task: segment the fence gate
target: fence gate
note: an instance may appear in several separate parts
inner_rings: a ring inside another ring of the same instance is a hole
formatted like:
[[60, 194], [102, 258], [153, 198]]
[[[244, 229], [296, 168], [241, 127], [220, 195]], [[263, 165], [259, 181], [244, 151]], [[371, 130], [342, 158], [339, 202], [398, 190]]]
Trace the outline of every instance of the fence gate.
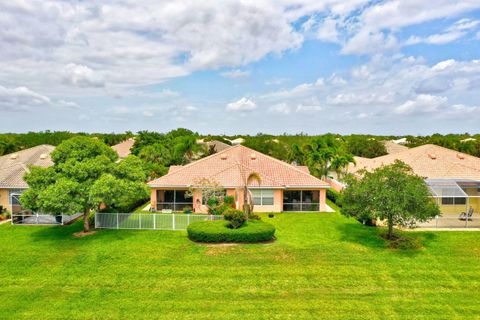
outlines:
[[145, 213], [96, 213], [95, 218], [95, 228], [115, 229], [162, 230], [186, 230], [188, 225], [193, 222], [200, 221], [204, 221], [223, 220], [223, 216], [198, 214], [167, 214]]

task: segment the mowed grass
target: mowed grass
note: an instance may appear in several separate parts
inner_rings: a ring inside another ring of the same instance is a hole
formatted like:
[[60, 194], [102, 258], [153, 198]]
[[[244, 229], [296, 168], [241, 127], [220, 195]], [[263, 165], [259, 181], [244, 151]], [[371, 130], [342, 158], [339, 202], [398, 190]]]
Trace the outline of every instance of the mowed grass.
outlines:
[[409, 251], [390, 250], [378, 235], [381, 230], [364, 226], [337, 213], [282, 213], [271, 219], [262, 214], [263, 219], [276, 225], [278, 239], [275, 243], [226, 246], [207, 246], [190, 242], [183, 231], [148, 231], [102, 230], [95, 235], [83, 238], [73, 238], [72, 233], [81, 229], [81, 223], [66, 227], [35, 227], [0, 225], [0, 318], [11, 319], [240, 319], [426, 319], [480, 319], [480, 232], [417, 232], [408, 234], [420, 238], [424, 249]]

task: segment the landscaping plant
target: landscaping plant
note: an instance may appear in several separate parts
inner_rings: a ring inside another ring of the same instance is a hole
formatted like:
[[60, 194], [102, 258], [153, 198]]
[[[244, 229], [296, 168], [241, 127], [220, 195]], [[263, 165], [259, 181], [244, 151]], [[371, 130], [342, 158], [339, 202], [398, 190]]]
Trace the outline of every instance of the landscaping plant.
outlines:
[[99, 209], [101, 204], [111, 207], [125, 207], [148, 196], [148, 190], [145, 184], [146, 175], [141, 162], [136, 156], [130, 156], [117, 163], [118, 156], [110, 147], [98, 140], [80, 136], [62, 142], [51, 154], [54, 165], [48, 168], [38, 167], [31, 167], [30, 172], [23, 177], [30, 187], [22, 195], [20, 200], [23, 206], [34, 211], [45, 212], [54, 215], [83, 213], [84, 232], [89, 232], [89, 211]]
[[372, 172], [364, 171], [360, 173], [364, 176], [360, 179], [349, 177], [348, 186], [343, 192], [342, 203], [342, 213], [364, 221], [375, 219], [386, 221], [388, 226], [388, 239], [394, 239], [394, 234], [393, 229], [395, 225], [403, 227], [409, 227], [414, 226], [416, 222], [424, 222], [440, 214], [440, 210], [434, 201], [432, 201], [430, 192], [423, 178], [413, 173], [412, 169], [407, 165], [399, 160], [390, 165], [381, 167]]

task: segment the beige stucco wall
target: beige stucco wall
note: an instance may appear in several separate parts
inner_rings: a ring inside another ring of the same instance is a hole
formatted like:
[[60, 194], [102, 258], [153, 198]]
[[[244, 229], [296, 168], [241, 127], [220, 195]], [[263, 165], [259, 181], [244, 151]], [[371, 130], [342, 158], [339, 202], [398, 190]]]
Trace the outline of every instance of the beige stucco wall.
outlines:
[[8, 209], [6, 210], [11, 211], [11, 209], [9, 203], [9, 198], [8, 200], [9, 194], [9, 189], [0, 189], [0, 205]]
[[[283, 189], [274, 189], [274, 205], [264, 205], [266, 206], [256, 205], [254, 207], [254, 212], [283, 212]], [[193, 204], [194, 212], [199, 213], [205, 213], [209, 211], [206, 205], [202, 203], [202, 195], [201, 190], [195, 190], [193, 198]], [[239, 210], [243, 210], [243, 190], [239, 189], [230, 188], [226, 190], [226, 195], [235, 197], [236, 208]], [[326, 211], [326, 189], [317, 189], [320, 205], [320, 211]], [[172, 190], [165, 188], [151, 188], [151, 205], [154, 209], [158, 201], [162, 202], [162, 199], [157, 199], [157, 190]], [[161, 198], [162, 194], [160, 192], [159, 197]]]

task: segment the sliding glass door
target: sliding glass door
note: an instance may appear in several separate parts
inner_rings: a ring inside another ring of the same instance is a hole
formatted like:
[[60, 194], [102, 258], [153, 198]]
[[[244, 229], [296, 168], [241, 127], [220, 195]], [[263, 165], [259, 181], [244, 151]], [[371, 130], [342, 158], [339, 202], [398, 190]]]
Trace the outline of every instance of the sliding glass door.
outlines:
[[283, 211], [295, 211], [299, 212], [304, 211], [319, 211], [319, 190], [285, 190], [283, 198]]

